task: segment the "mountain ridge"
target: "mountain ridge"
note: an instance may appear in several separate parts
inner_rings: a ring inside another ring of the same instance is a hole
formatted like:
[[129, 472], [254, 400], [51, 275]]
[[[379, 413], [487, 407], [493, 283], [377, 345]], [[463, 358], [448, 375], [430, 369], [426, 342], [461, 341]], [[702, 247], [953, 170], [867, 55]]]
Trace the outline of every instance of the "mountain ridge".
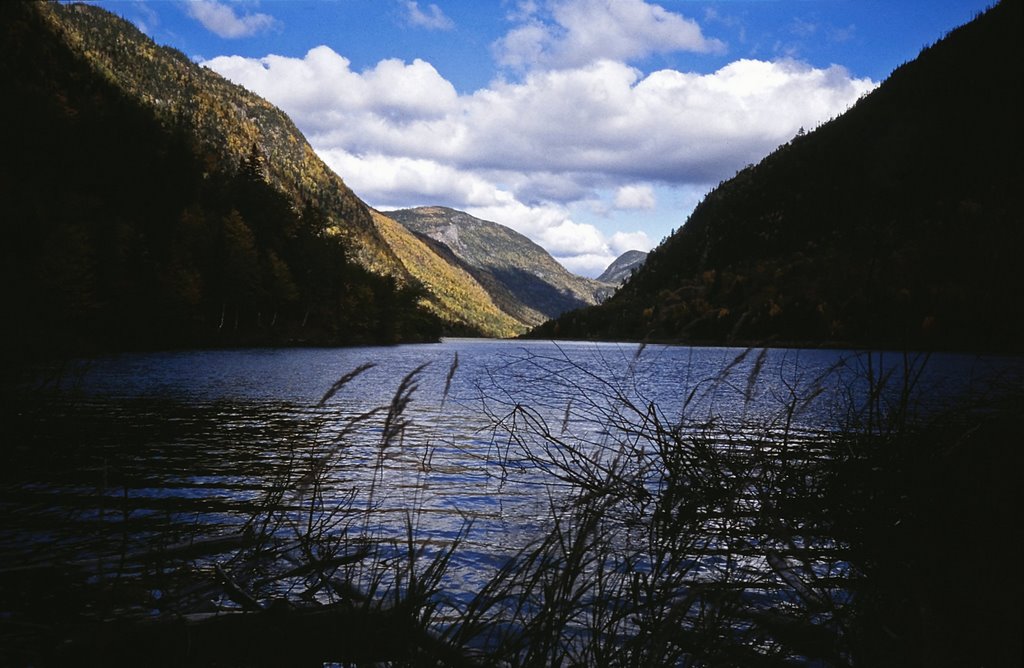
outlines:
[[38, 11], [71, 44], [81, 51], [98, 74], [136, 97], [166, 123], [185, 127], [200, 141], [206, 162], [227, 171], [238, 170], [255, 149], [263, 157], [268, 180], [295, 200], [297, 206], [311, 205], [325, 214], [325, 227], [330, 233], [341, 235], [353, 250], [354, 258], [371, 270], [403, 279], [407, 278], [390, 249], [377, 237], [369, 209], [315, 153], [290, 118], [274, 105], [207, 68], [200, 67], [175, 48], [158, 45], [128, 21], [92, 5], [42, 3]]
[[501, 224], [476, 218], [465, 212], [441, 206], [428, 206], [384, 212], [435, 247], [437, 253], [446, 254], [476, 278], [503, 311], [527, 326], [537, 325], [568, 310], [599, 302], [611, 292], [611, 286], [570, 273], [541, 247], [523, 235]]
[[647, 253], [639, 250], [628, 250], [615, 259], [595, 280], [599, 282], [606, 283], [618, 286], [625, 282], [631, 275], [636, 270], [646, 261]]
[[[99, 8], [18, 1], [0, 5], [0, 79], [12, 100], [0, 108], [0, 140], [6, 151], [0, 167], [0, 206], [3, 210], [2, 283], [0, 294], [14, 316], [13, 327], [4, 328], [5, 356], [59, 355], [100, 350], [282, 344], [342, 344], [437, 340], [444, 323], [423, 307], [423, 286], [409, 275], [379, 235], [367, 207], [327, 169], [282, 112], [212, 73], [202, 73], [179, 52], [156, 46], [131, 25]], [[123, 62], [135, 72], [114, 72]], [[138, 88], [151, 79], [153, 90]]]
[[499, 308], [492, 297], [458, 258], [446, 252], [446, 247], [437, 247], [433, 240], [416, 235], [395, 220], [375, 210], [372, 219], [380, 232], [410, 273], [425, 286], [428, 293], [424, 301], [429, 309], [454, 327], [449, 333], [468, 335], [480, 334], [491, 337], [508, 338], [526, 332], [527, 326]]
[[[61, 307], [36, 319], [38, 328], [82, 333], [67, 336], [101, 346], [228, 345], [261, 342], [386, 342], [451, 334], [511, 337], [570, 307], [593, 302], [593, 292], [607, 289], [570, 275], [550, 257], [540, 271], [505, 262], [501, 278], [472, 264], [426, 234], [418, 237], [366, 205], [322, 162], [288, 116], [255, 94], [194, 63], [176, 49], [158, 45], [126, 21], [96, 6], [25, 2], [5, 11], [12, 19], [3, 35], [9, 51], [26, 38], [55, 57], [53, 65], [42, 56], [41, 89], [33, 100], [56, 125], [67, 146], [51, 146], [53, 157], [69, 163], [88, 162], [85, 153], [95, 154], [102, 168], [93, 172], [89, 182], [67, 189], [48, 219], [74, 218], [75, 199], [89, 200], [81, 215], [38, 239], [28, 253], [13, 252], [11, 265], [31, 272], [33, 263], [63, 264], [73, 268], [31, 287], [22, 300], [32, 304], [55, 300]], [[117, 255], [106, 218], [140, 240], [127, 245], [138, 261]], [[517, 283], [552, 292], [537, 310], [521, 302]], [[130, 116], [140, 129], [133, 148], [117, 145], [117, 127]], [[14, 57], [3, 73], [17, 85], [35, 65]], [[108, 280], [106, 264], [133, 276], [128, 283]], [[25, 193], [42, 192], [47, 178], [25, 179]], [[10, 208], [37, 219], [41, 214], [26, 202]], [[30, 162], [31, 146], [14, 141], [16, 155]], [[12, 129], [25, 123], [17, 107], [9, 108]], [[69, 236], [71, 248], [52, 250], [57, 236]], [[71, 70], [74, 81], [64, 81], [52, 68]], [[69, 144], [87, 141], [89, 150], [78, 151]], [[166, 175], [174, 183], [162, 188], [157, 181]], [[546, 253], [537, 246], [527, 256]], [[131, 171], [129, 163], [148, 165]]]
[[644, 266], [605, 304], [569, 314], [536, 329], [531, 336], [622, 339], [721, 344], [746, 343], [995, 350], [1020, 350], [1024, 321], [1012, 249], [1021, 247], [1021, 83], [1021, 4], [1005, 0], [895, 70], [889, 78], [842, 115], [794, 139], [709, 192], [681, 228], [650, 253]]

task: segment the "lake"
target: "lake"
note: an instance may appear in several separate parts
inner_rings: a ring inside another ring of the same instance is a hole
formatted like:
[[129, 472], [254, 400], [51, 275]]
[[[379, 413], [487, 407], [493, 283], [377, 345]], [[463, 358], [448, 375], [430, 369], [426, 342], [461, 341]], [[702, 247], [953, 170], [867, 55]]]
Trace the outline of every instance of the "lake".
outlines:
[[[514, 553], [559, 528], [562, 501], [600, 477], [638, 471], [635, 494], [652, 498], [625, 511], [620, 524], [636, 523], [657, 510], [667, 484], [664, 471], [621, 463], [624, 458], [648, 459], [660, 433], [680, 442], [694, 433], [713, 446], [775, 459], [810, 456], [798, 447], [850, 428], [879, 429], [894, 413], [929, 416], [966, 396], [975, 397], [1002, 383], [1020, 384], [1023, 366], [1017, 358], [811, 350], [754, 350], [601, 343], [449, 339], [439, 344], [335, 349], [265, 349], [124, 354], [83, 359], [45, 368], [8, 395], [0, 495], [0, 572], [135, 553], [205, 538], [233, 535], [269, 511], [268, 498], [280, 509], [275, 532], [294, 532], [315, 513], [321, 537], [332, 532], [362, 541], [409, 541], [429, 556], [460, 540], [442, 583], [447, 594], [468, 601]], [[713, 578], [726, 564], [766, 593], [765, 572], [784, 586], [786, 567], [751, 548], [760, 540], [745, 537], [742, 544], [719, 538], [705, 542], [693, 576]], [[829, 556], [808, 567], [822, 578], [843, 579], [848, 571], [834, 541], [825, 537], [814, 545]], [[736, 516], [753, 517], [762, 502], [746, 481], [730, 507]], [[715, 461], [727, 479], [738, 479], [736, 458]], [[152, 588], [149, 601], [132, 605], [158, 611], [164, 592]], [[648, 556], [629, 563], [640, 573], [654, 568]], [[748, 531], [748, 525], [731, 525], [729, 536]], [[721, 531], [721, 517], [703, 525]], [[630, 528], [614, 540], [630, 542]], [[198, 566], [220, 557], [203, 555]]]

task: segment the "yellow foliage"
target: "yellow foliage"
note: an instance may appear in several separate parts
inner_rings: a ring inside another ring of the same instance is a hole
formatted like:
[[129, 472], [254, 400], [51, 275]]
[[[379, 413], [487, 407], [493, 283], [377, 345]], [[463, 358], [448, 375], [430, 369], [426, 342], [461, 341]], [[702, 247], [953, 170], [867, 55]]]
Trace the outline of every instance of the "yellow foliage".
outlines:
[[376, 228], [409, 273], [423, 284], [428, 293], [422, 302], [427, 308], [442, 318], [451, 322], [464, 324], [475, 328], [488, 336], [503, 338], [513, 336], [527, 330], [525, 325], [499, 309], [485, 289], [466, 271], [448, 263], [402, 225], [376, 211], [371, 211]]

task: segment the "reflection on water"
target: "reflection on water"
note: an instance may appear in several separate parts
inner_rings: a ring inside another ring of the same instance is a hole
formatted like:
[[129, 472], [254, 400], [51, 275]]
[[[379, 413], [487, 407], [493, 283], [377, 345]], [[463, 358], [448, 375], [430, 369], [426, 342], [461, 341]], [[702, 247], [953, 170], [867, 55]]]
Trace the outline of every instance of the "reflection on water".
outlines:
[[[521, 455], [500, 423], [526, 415], [557, 437], [600, 444], [616, 405], [656, 406], [669, 423], [712, 424], [723, 431], [779, 418], [778, 430], [821, 432], [851, 418], [848, 406], [861, 404], [869, 379], [918, 371], [924, 360], [897, 355], [862, 357], [835, 351], [801, 350], [752, 351], [610, 344], [451, 340], [439, 345], [380, 348], [207, 351], [120, 355], [80, 361], [42, 382], [23, 388], [7, 402], [8, 435], [0, 475], [0, 569], [171, 545], [195, 535], [216, 535], [238, 530], [299, 457], [330, 451], [329, 468], [323, 483], [325, 496], [355, 494], [354, 507], [375, 509], [373, 532], [400, 538], [411, 520], [423, 544], [451, 542], [468, 520], [472, 526], [450, 572], [451, 585], [469, 592], [479, 588], [493, 567], [549, 527], [562, 482]], [[933, 410], [947, 399], [1008, 372], [1020, 379], [1019, 363], [949, 355], [932, 357], [916, 382], [911, 409]], [[389, 406], [401, 379], [423, 363], [400, 437], [383, 449], [384, 414], [339, 437], [339, 431], [369, 409]], [[366, 363], [374, 364], [319, 408], [316, 403], [338, 378]], [[874, 400], [898, 402], [903, 385], [895, 383]], [[643, 416], [622, 414], [624, 423]]]

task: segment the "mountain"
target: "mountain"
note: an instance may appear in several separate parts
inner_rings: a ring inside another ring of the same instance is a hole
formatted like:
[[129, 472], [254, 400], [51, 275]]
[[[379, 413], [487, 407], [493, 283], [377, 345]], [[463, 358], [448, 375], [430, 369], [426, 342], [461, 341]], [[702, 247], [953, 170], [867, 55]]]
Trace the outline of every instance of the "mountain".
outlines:
[[611, 292], [609, 286], [570, 273], [542, 248], [524, 236], [505, 226], [476, 218], [466, 213], [443, 207], [421, 207], [387, 212], [388, 216], [399, 222], [433, 247], [438, 254], [463, 268], [483, 286], [500, 309], [525, 325], [534, 326], [569, 310], [597, 303]]
[[614, 260], [596, 280], [600, 282], [617, 286], [622, 284], [637, 269], [646, 261], [647, 253], [636, 250], [629, 250], [624, 253]]
[[320, 160], [287, 115], [263, 99], [206, 68], [200, 67], [177, 49], [159, 46], [129, 23], [99, 8], [81, 4], [34, 3], [51, 30], [86, 62], [93, 72], [155, 115], [163, 126], [187, 133], [210, 170], [236, 171], [256, 152], [268, 182], [300, 207], [311, 206], [323, 215], [325, 230], [344, 239], [351, 256], [364, 266], [379, 273], [401, 275], [397, 260], [382, 240], [376, 236], [369, 210], [342, 181]]
[[1022, 245], [1022, 70], [1022, 3], [1003, 1], [895, 70], [885, 82], [842, 115], [778, 148], [758, 164], [744, 169], [709, 193], [679, 230], [650, 253], [644, 266], [605, 304], [568, 314], [535, 330], [532, 335], [714, 343], [765, 342], [935, 349], [1020, 350], [1024, 339], [1024, 282], [1017, 266]]
[[70, 353], [102, 349], [302, 343], [339, 344], [434, 340], [444, 332], [506, 334], [523, 329], [500, 312], [484, 292], [443, 275], [445, 283], [420, 281], [432, 273], [401, 258], [391, 244], [400, 244], [375, 219], [375, 214], [319, 159], [288, 117], [269, 103], [191, 61], [178, 50], [158, 46], [127, 22], [97, 7], [43, 2], [0, 2], [0, 81], [6, 97], [0, 108], [0, 221], [1, 296], [9, 324], [0, 335], [6, 355]]
[[498, 338], [508, 338], [522, 333], [528, 329], [525, 325], [500, 309], [486, 290], [471, 274], [458, 263], [443, 258], [423, 240], [394, 220], [373, 210], [374, 222], [382, 236], [399, 258], [405, 267], [425, 288], [424, 302], [428, 309], [447, 323], [449, 333], [474, 335], [478, 334]]

